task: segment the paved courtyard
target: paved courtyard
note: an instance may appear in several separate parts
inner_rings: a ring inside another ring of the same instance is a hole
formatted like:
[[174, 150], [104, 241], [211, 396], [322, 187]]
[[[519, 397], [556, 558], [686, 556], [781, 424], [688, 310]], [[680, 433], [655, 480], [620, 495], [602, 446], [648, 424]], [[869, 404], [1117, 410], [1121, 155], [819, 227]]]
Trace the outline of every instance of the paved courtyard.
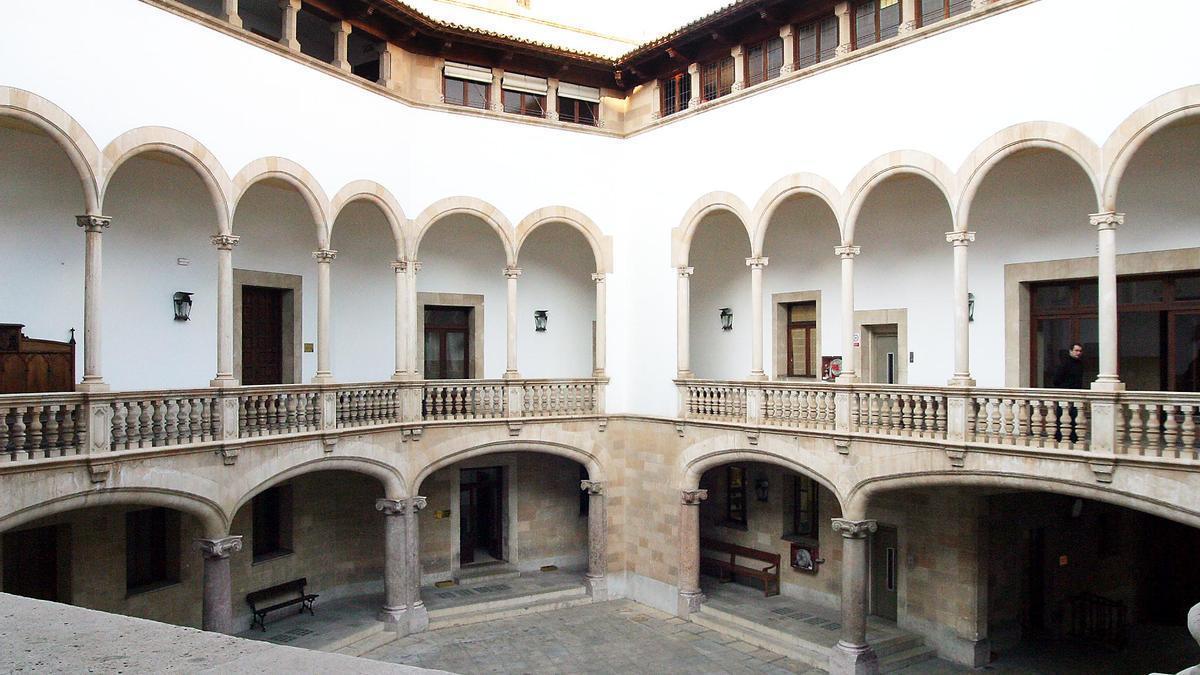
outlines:
[[467, 626], [432, 631], [402, 638], [362, 655], [366, 658], [461, 673], [820, 673], [803, 664], [625, 599]]

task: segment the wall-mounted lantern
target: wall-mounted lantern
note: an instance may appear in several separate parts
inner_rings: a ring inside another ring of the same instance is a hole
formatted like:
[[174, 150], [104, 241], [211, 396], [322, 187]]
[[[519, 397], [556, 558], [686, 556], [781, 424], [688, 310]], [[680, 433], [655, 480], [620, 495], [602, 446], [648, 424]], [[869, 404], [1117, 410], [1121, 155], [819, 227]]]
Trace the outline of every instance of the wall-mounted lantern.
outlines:
[[968, 293], [968, 318], [969, 322], [974, 322], [975, 304], [975, 297], [973, 293]]
[[765, 502], [769, 501], [769, 484], [768, 479], [764, 477], [759, 477], [755, 483], [755, 489], [757, 498], [759, 502]]
[[732, 330], [733, 324], [733, 313], [731, 309], [727, 307], [720, 309], [720, 318], [722, 326], [722, 330], [727, 331]]
[[545, 332], [546, 330], [548, 318], [548, 310], [534, 310], [535, 328], [535, 332]]
[[192, 297], [193, 293], [180, 291], [174, 293], [173, 297], [174, 311], [174, 319], [177, 321], [188, 321], [190, 317], [190, 313], [192, 306]]

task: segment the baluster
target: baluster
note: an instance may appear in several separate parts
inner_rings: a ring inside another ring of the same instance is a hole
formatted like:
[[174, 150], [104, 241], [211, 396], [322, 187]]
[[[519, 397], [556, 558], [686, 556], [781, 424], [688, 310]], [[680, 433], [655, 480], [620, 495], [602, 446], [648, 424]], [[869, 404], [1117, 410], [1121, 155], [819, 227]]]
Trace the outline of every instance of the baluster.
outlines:
[[42, 452], [43, 429], [42, 416], [43, 406], [39, 405], [30, 406], [29, 421], [27, 429], [27, 446], [30, 458], [39, 458], [39, 456], [44, 456]]
[[1043, 409], [1041, 400], [1031, 400], [1029, 403], [1031, 408], [1030, 421], [1030, 437], [1027, 442], [1027, 445], [1038, 447], [1044, 447], [1045, 431], [1045, 419], [1042, 411]]
[[48, 457], [61, 455], [59, 444], [59, 427], [58, 414], [60, 406], [52, 404], [45, 407], [44, 412], [43, 437], [44, 456]]
[[11, 434], [13, 449], [13, 457], [16, 462], [30, 458], [30, 454], [26, 449], [26, 427], [25, 420], [26, 408], [22, 406], [18, 406], [14, 408], [14, 422], [11, 428]]
[[903, 435], [910, 437], [914, 435], [913, 430], [914, 407], [915, 403], [914, 398], [908, 394], [899, 394], [898, 399], [900, 410], [902, 430]]
[[1001, 433], [1005, 437], [1004, 442], [1008, 444], [1014, 443], [1015, 429], [1015, 413], [1014, 409], [1015, 403], [1013, 399], [1009, 398], [1000, 399], [1001, 413]]
[[1127, 405], [1122, 401], [1118, 401], [1114, 406], [1115, 426], [1114, 453], [1119, 454], [1125, 454], [1129, 453], [1127, 436], [1128, 428], [1127, 416], [1128, 412]]
[[1016, 407], [1016, 417], [1014, 431], [1016, 438], [1015, 442], [1020, 443], [1028, 444], [1030, 416], [1029, 405], [1027, 401], [1020, 399], [1016, 399], [1014, 403]]
[[192, 433], [191, 419], [192, 399], [185, 397], [178, 399], [177, 403], [176, 422], [176, 433], [178, 438], [181, 443], [188, 444], [196, 441]]
[[258, 436], [263, 436], [269, 434], [269, 418], [267, 414], [268, 406], [268, 395], [262, 394], [254, 396], [254, 400], [256, 419], [256, 431]]
[[10, 409], [6, 408], [0, 408], [0, 454], [9, 455], [10, 461], [14, 459], [10, 446], [10, 438], [9, 425]]
[[179, 444], [179, 430], [178, 426], [179, 406], [177, 399], [167, 399], [164, 401], [165, 411], [165, 433], [167, 445], [175, 445]]
[[1130, 403], [1129, 437], [1130, 449], [1137, 449], [1137, 454], [1145, 454], [1145, 417], [1143, 414], [1143, 408], [1142, 404]]
[[938, 435], [944, 437], [947, 430], [947, 406], [946, 399], [939, 396], [936, 399], [936, 431]]
[[[65, 404], [61, 407], [62, 411], [59, 436], [60, 456], [64, 456], [76, 454], [75, 434], [76, 420], [76, 407], [71, 404]], [[4, 450], [5, 444], [0, 438], [0, 452]], [[0, 430], [4, 429], [3, 426], [2, 414], [0, 414]]]
[[129, 413], [128, 404], [122, 401], [115, 401], [112, 403], [113, 413], [113, 417], [111, 431], [112, 435], [111, 446], [114, 450], [119, 449], [127, 449], [130, 447], [128, 434], [128, 417]]
[[934, 438], [937, 434], [935, 399], [932, 395], [926, 395], [922, 397], [922, 412], [921, 423], [922, 437], [927, 437]]
[[285, 410], [285, 422], [288, 432], [295, 433], [303, 430], [297, 415], [298, 401], [302, 396], [290, 395], [286, 395], [284, 400]]
[[1163, 440], [1164, 456], [1181, 457], [1177, 445], [1179, 433], [1178, 429], [1179, 425], [1176, 416], [1176, 411], [1178, 406], [1171, 404], [1165, 404], [1162, 406], [1163, 412]]
[[987, 434], [989, 442], [1003, 443], [1001, 436], [1003, 430], [1002, 399], [997, 397], [988, 398], [988, 405], [989, 413], [987, 421]]
[[136, 429], [136, 447], [141, 448], [152, 447], [153, 443], [153, 419], [150, 402], [138, 400], [135, 404], [137, 406]]
[[249, 406], [247, 406], [247, 397], [242, 396], [238, 398], [239, 410], [238, 416], [239, 424], [239, 437], [247, 437], [251, 435], [253, 421]]
[[1054, 400], [1050, 400], [1046, 402], [1046, 408], [1045, 429], [1046, 433], [1045, 442], [1045, 447], [1057, 448], [1059, 443], [1060, 435], [1060, 412], [1062, 412], [1058, 402]]
[[1185, 458], [1195, 459], [1200, 458], [1197, 454], [1196, 441], [1196, 429], [1195, 414], [1196, 406], [1189, 404], [1182, 406], [1183, 421], [1181, 427], [1181, 439], [1182, 445], [1181, 456]]
[[1090, 407], [1086, 402], [1075, 402], [1074, 405], [1076, 410], [1075, 433], [1077, 439], [1075, 448], [1085, 450], [1089, 449]]
[[1156, 404], [1146, 404], [1147, 416], [1145, 431], [1146, 431], [1146, 445], [1148, 450], [1156, 456], [1163, 457], [1162, 431], [1163, 421], [1160, 406]]

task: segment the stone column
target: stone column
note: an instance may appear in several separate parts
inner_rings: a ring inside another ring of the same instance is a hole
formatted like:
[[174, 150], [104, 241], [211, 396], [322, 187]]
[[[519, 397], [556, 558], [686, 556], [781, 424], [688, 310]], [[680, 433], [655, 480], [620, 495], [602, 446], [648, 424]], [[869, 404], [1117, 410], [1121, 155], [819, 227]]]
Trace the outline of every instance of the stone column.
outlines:
[[677, 612], [679, 616], [684, 617], [699, 610], [703, 598], [699, 583], [699, 513], [700, 503], [707, 498], [707, 489], [681, 490], [681, 502], [679, 536], [679, 594]]
[[858, 521], [836, 518], [832, 522], [833, 530], [843, 536], [842, 575], [842, 636], [830, 655], [829, 669], [830, 675], [847, 674], [872, 674], [878, 672], [878, 663], [876, 655], [866, 641], [866, 627], [868, 588], [868, 573], [867, 534], [877, 531], [877, 522], [873, 520]]
[[971, 378], [969, 359], [969, 331], [970, 325], [968, 270], [968, 245], [975, 240], [975, 232], [948, 232], [946, 236], [947, 241], [953, 244], [954, 286], [954, 321], [955, 367], [953, 376], [948, 385], [953, 386], [970, 387], [975, 385], [975, 381]]
[[101, 364], [101, 347], [102, 263], [102, 231], [111, 226], [111, 217], [97, 215], [76, 216], [76, 225], [85, 229], [84, 331], [84, 376], [75, 389], [82, 392], [99, 392], [108, 391], [109, 387], [103, 380]]
[[334, 36], [334, 55], [331, 64], [338, 69], [348, 73], [353, 69], [348, 58], [348, 39], [352, 29], [351, 24], [347, 21], [335, 21], [331, 23], [330, 28]]
[[395, 260], [391, 264], [395, 277], [395, 369], [391, 380], [403, 380], [408, 379], [408, 349], [409, 340], [406, 332], [413, 323], [407, 314], [409, 293], [408, 288], [407, 260]]
[[385, 42], [377, 45], [376, 49], [379, 55], [379, 77], [376, 82], [380, 85], [390, 89], [396, 88], [398, 84], [395, 74], [398, 60], [402, 55], [399, 48], [389, 43]]
[[857, 357], [853, 337], [855, 327], [854, 308], [854, 280], [853, 267], [854, 259], [861, 251], [860, 247], [844, 245], [835, 247], [835, 252], [841, 259], [841, 304], [843, 340], [843, 356], [842, 373], [838, 378], [839, 382], [853, 383], [858, 381], [857, 368]]
[[545, 113], [545, 118], [549, 120], [558, 120], [557, 94], [559, 83], [558, 78], [547, 78], [548, 90], [546, 98]]
[[607, 600], [606, 574], [607, 566], [606, 546], [607, 542], [607, 521], [605, 495], [605, 483], [601, 481], [582, 480], [579, 487], [588, 493], [588, 567], [586, 575], [586, 581], [590, 594], [594, 601]]
[[918, 0], [901, 0], [901, 23], [899, 27], [899, 33], [902, 34], [916, 30], [918, 28], [917, 7]]
[[506, 370], [503, 378], [510, 379], [516, 379], [520, 377], [517, 367], [517, 280], [522, 272], [520, 268], [509, 266], [504, 268], [503, 272], [507, 282], [507, 351]]
[[745, 52], [744, 47], [740, 44], [731, 48], [730, 53], [734, 61], [734, 82], [732, 86], [732, 91], [738, 91], [744, 89], [746, 85], [746, 75]]
[[504, 70], [500, 68], [492, 68], [493, 79], [490, 91], [490, 96], [491, 100], [489, 102], [491, 109], [495, 111], [503, 111], [503, 100], [502, 89]]
[[237, 386], [238, 382], [233, 374], [233, 355], [234, 350], [233, 331], [234, 318], [232, 249], [241, 240], [238, 236], [225, 234], [211, 236], [211, 242], [217, 248], [218, 262], [217, 303], [217, 375], [209, 384], [214, 387], [226, 387]]
[[768, 264], [768, 257], [759, 257], [746, 258], [746, 264], [751, 268], [752, 336], [752, 366], [749, 380], [767, 380], [763, 367], [763, 308], [762, 285], [763, 268]]
[[844, 55], [853, 50], [852, 33], [851, 20], [852, 22], [851, 6], [849, 2], [842, 2], [834, 6], [834, 11], [835, 15], [838, 19], [838, 45], [835, 52], [839, 55]]
[[408, 370], [412, 379], [421, 379], [423, 365], [421, 359], [423, 355], [423, 336], [419, 334], [418, 327], [421, 323], [422, 309], [418, 301], [417, 282], [417, 272], [422, 268], [422, 263], [416, 260], [409, 260], [407, 268], [408, 306], [408, 315], [411, 324], [407, 330], [408, 340]]
[[243, 24], [239, 14], [239, 0], [223, 0], [220, 18], [235, 27], [241, 28]]
[[238, 535], [215, 539], [197, 539], [195, 545], [204, 558], [203, 583], [202, 628], [207, 631], [230, 634], [234, 632], [231, 592], [230, 555], [242, 549], [242, 537]]
[[291, 50], [299, 52], [301, 47], [297, 37], [297, 25], [298, 15], [301, 5], [301, 0], [279, 0], [278, 6], [282, 11], [282, 31], [279, 43]]
[[787, 24], [779, 28], [779, 35], [783, 44], [783, 58], [780, 73], [784, 74], [792, 72], [796, 69], [796, 50], [795, 27], [791, 24]]
[[338, 251], [329, 249], [320, 249], [312, 254], [317, 261], [318, 265], [317, 342], [317, 367], [313, 382], [318, 383], [327, 383], [333, 381], [330, 358], [331, 332], [331, 264]]
[[690, 79], [691, 92], [691, 96], [688, 101], [687, 108], [694, 108], [700, 104], [701, 98], [699, 64], [693, 63], [688, 66], [688, 71]]
[[600, 378], [606, 377], [606, 336], [607, 314], [606, 291], [606, 273], [594, 273], [591, 277], [595, 284], [596, 297], [595, 302], [596, 306], [595, 353], [593, 377]]
[[423, 632], [428, 626], [428, 612], [420, 597], [421, 573], [418, 514], [427, 504], [426, 497], [416, 496], [409, 499], [406, 516], [407, 588], [406, 598], [408, 610], [408, 629], [410, 633]]
[[677, 379], [686, 379], [694, 377], [694, 373], [690, 369], [690, 294], [689, 285], [690, 277], [694, 272], [694, 268], [684, 266], [676, 268], [678, 277], [677, 286]]
[[1116, 227], [1124, 224], [1124, 214], [1111, 212], [1090, 215], [1090, 223], [1098, 229], [1098, 287], [1099, 373], [1091, 388], [1109, 391], [1124, 391], [1124, 385], [1120, 380], [1118, 372], [1118, 329], [1116, 263]]
[[385, 568], [384, 572], [385, 590], [384, 604], [378, 614], [378, 619], [387, 624], [390, 630], [404, 629], [407, 633], [406, 598], [408, 593], [406, 574], [408, 568], [406, 526], [407, 502], [403, 500], [380, 498], [375, 501], [375, 508], [385, 516]]

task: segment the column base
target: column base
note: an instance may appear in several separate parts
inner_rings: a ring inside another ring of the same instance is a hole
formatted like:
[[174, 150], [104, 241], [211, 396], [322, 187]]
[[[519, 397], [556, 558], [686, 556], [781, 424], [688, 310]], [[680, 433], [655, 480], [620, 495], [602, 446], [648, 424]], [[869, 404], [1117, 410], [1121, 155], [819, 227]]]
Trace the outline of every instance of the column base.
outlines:
[[237, 28], [241, 28], [244, 26], [239, 14], [232, 14], [230, 15], [222, 15], [220, 18], [232, 26]]
[[689, 370], [679, 370], [677, 372], [676, 379], [684, 380], [685, 379], [695, 379], [695, 375], [693, 371]]
[[956, 375], [949, 380], [948, 381], [947, 386], [954, 387], [976, 387], [976, 380], [970, 377], [969, 375], [965, 376]]
[[410, 634], [422, 632], [428, 628], [429, 622], [428, 612], [423, 602], [418, 601], [406, 612], [408, 620], [408, 631]]
[[869, 645], [852, 645], [839, 641], [831, 651], [828, 671], [830, 675], [875, 675], [879, 673], [879, 665], [877, 656]]
[[104, 393], [110, 391], [112, 387], [99, 378], [89, 380], [86, 376], [82, 381], [76, 384], [74, 391], [84, 393]]
[[330, 384], [334, 383], [334, 378], [331, 372], [317, 372], [312, 379], [310, 383], [317, 384]]
[[292, 39], [294, 40], [280, 40], [280, 44], [290, 50], [298, 52], [301, 51], [301, 46], [298, 40]]
[[227, 388], [239, 386], [239, 381], [231, 375], [226, 375], [218, 374], [217, 377], [210, 381], [209, 386], [213, 388]]
[[838, 384], [855, 384], [860, 383], [860, 379], [856, 372], [850, 372], [848, 373], [844, 372], [835, 379]]
[[420, 379], [418, 375], [405, 371], [396, 371], [390, 378], [391, 381], [414, 381]]
[[592, 379], [604, 379], [608, 377], [605, 369], [594, 369], [592, 375]]
[[602, 576], [593, 577], [588, 575], [585, 580], [589, 595], [595, 603], [608, 600], [606, 577]]
[[399, 633], [403, 635], [408, 633], [408, 626], [407, 609], [405, 606], [393, 607], [383, 606], [377, 614], [377, 619], [381, 622], [385, 624], [385, 629], [391, 632]]
[[1104, 391], [1115, 392], [1126, 391], [1126, 385], [1114, 376], [1106, 376], [1100, 375], [1095, 381], [1091, 383], [1091, 389], [1095, 391]]
[[698, 612], [705, 597], [701, 591], [693, 591], [691, 592], [680, 592], [678, 596], [677, 615], [680, 617], [685, 618], [693, 613]]
[[518, 371], [513, 370], [505, 371], [502, 377], [507, 380], [513, 380], [522, 379]]
[[766, 373], [760, 370], [761, 371], [752, 371], [749, 375], [747, 379], [750, 381], [765, 381], [770, 380]]

